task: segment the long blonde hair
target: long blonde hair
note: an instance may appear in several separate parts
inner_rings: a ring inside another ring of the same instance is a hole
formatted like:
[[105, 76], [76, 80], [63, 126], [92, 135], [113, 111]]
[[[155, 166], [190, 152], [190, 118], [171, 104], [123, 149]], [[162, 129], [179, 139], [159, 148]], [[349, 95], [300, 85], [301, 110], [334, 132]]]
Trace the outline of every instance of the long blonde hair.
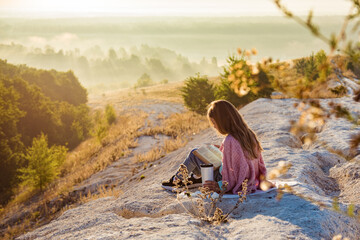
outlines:
[[225, 100], [219, 100], [211, 102], [207, 112], [207, 116], [210, 122], [212, 118], [216, 123], [217, 129], [221, 134], [225, 135], [229, 134], [235, 138], [239, 142], [242, 147], [249, 155], [250, 159], [254, 159], [258, 157], [259, 152], [263, 150], [260, 143], [257, 138], [256, 134], [250, 129], [237, 109], [229, 102]]

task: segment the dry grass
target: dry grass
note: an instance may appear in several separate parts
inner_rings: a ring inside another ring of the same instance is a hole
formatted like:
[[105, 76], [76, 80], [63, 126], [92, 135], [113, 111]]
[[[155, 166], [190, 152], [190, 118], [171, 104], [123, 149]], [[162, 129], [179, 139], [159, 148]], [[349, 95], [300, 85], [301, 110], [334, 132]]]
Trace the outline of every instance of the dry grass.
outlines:
[[180, 137], [176, 137], [178, 138], [169, 139], [164, 141], [164, 143], [163, 150], [167, 153], [169, 153], [178, 149], [186, 145], [187, 143], [187, 141]]
[[[181, 81], [178, 82], [173, 82], [166, 84], [162, 85], [158, 85], [141, 88], [136, 89], [130, 88], [111, 91], [105, 92], [101, 98], [97, 97], [89, 96], [90, 102], [96, 105], [104, 107], [107, 103], [117, 103], [122, 104], [126, 106], [132, 105], [133, 106], [142, 104], [144, 100], [153, 100], [161, 102], [166, 101], [168, 102], [181, 103], [183, 102], [181, 95], [180, 89], [184, 83]], [[146, 94], [143, 94], [145, 90]]]
[[276, 83], [276, 90], [284, 93], [290, 97], [298, 97], [299, 91], [307, 98], [334, 98], [338, 96], [330, 91], [327, 86], [327, 82], [316, 85], [311, 91], [304, 89], [300, 89], [305, 85], [303, 82], [303, 76], [297, 73], [295, 69], [291, 67], [286, 63], [280, 63], [277, 65], [281, 66], [277, 69], [273, 69], [269, 72], [274, 76]]
[[89, 177], [96, 172], [103, 170], [108, 165], [121, 157], [127, 156], [131, 152], [130, 148], [136, 147], [137, 144], [135, 140], [137, 135], [137, 130], [143, 126], [147, 115], [139, 111], [138, 114], [122, 114], [117, 120], [115, 125], [111, 126], [106, 137], [103, 140], [103, 146], [99, 145], [93, 138], [85, 142], [72, 152], [67, 160], [64, 164], [64, 175], [62, 179], [68, 182], [78, 183]]
[[145, 153], [140, 154], [136, 154], [133, 159], [134, 162], [139, 163], [144, 163], [153, 162], [165, 156], [166, 153], [169, 153], [178, 149], [186, 145], [187, 142], [185, 138], [177, 137], [179, 138], [165, 140], [163, 146], [159, 147], [158, 146]]
[[43, 212], [46, 212], [46, 216], [41, 216], [44, 214], [40, 211], [34, 211], [24, 219], [18, 223], [12, 225], [8, 225], [7, 229], [5, 234], [4, 234], [2, 239], [13, 239], [23, 233], [34, 229], [42, 224], [44, 220], [40, 218], [47, 218], [45, 222], [49, 222], [53, 219], [59, 216], [64, 212], [77, 206], [84, 203], [101, 198], [113, 196], [114, 197], [118, 197], [122, 192], [121, 190], [112, 186], [110, 187], [106, 186], [100, 186], [97, 190], [97, 194], [93, 194], [90, 192], [84, 196], [80, 195], [77, 202], [73, 204], [66, 205], [60, 209], [52, 208], [48, 208], [47, 201], [41, 201], [41, 205], [43, 205]]
[[147, 152], [142, 154], [136, 154], [134, 157], [134, 161], [138, 163], [141, 163], [152, 162], [157, 160], [164, 156], [162, 148], [156, 147]]
[[119, 197], [122, 192], [119, 188], [115, 188], [115, 185], [110, 186], [110, 187], [106, 185], [105, 186], [101, 185], [102, 186], [99, 186], [96, 192], [97, 192], [97, 194], [93, 194], [89, 191], [86, 195], [80, 197], [79, 202], [81, 204], [101, 198], [113, 196], [114, 197]]
[[207, 121], [206, 117], [200, 115], [193, 112], [188, 111], [183, 113], [176, 113], [171, 115], [166, 119], [160, 125], [145, 129], [139, 134], [142, 135], [152, 136], [160, 134], [170, 136], [174, 138], [185, 135], [193, 135], [198, 133], [204, 129], [209, 127], [208, 121]]
[[[288, 62], [273, 63], [270, 67], [269, 73], [274, 76], [275, 89], [280, 92], [284, 93], [290, 97], [299, 97], [299, 93], [304, 98], [334, 98], [341, 97], [330, 90], [327, 83], [332, 81], [336, 81], [338, 76], [333, 72], [328, 76], [325, 82], [313, 83], [316, 85], [306, 88], [305, 85], [304, 78], [301, 74], [297, 73], [294, 62], [299, 59], [295, 59], [295, 60]], [[344, 59], [338, 56], [331, 58], [336, 62], [335, 66], [340, 69], [344, 69]], [[352, 77], [355, 75], [350, 71], [346, 71], [346, 77]]]
[[180, 89], [183, 84], [182, 80], [181, 82], [176, 82], [170, 83], [163, 85], [157, 85], [143, 88], [141, 89], [145, 89], [146, 93], [146, 96], [140, 96], [142, 95], [141, 91], [136, 91], [134, 92], [134, 96], [145, 99], [154, 99], [164, 101], [168, 101], [182, 103], [182, 98], [180, 93]]
[[209, 127], [206, 117], [200, 115], [192, 112], [186, 112], [182, 113], [176, 113], [171, 115], [167, 118], [163, 119], [161, 124], [157, 126], [151, 127], [151, 124], [147, 125], [150, 126], [139, 133], [140, 136], [146, 135], [147, 136], [155, 136], [160, 134], [172, 137], [164, 141], [163, 146], [158, 146], [145, 153], [135, 155], [133, 161], [138, 163], [151, 162], [155, 161], [163, 157], [167, 153], [174, 151], [186, 145], [186, 144], [192, 136]]
[[[14, 221], [20, 220], [20, 224], [11, 224], [11, 227], [6, 230], [7, 237], [15, 236], [31, 229], [39, 224], [43, 224], [53, 219], [62, 208], [67, 205], [66, 201], [56, 206], [52, 206], [53, 209], [49, 212], [46, 208], [52, 200], [57, 199], [62, 195], [70, 204], [83, 202], [85, 198], [80, 196], [70, 196], [69, 194], [72, 190], [74, 186], [88, 178], [95, 173], [104, 169], [110, 164], [121, 157], [128, 156], [131, 151], [130, 148], [136, 147], [136, 140], [139, 128], [143, 127], [147, 115], [142, 112], [137, 112], [137, 114], [130, 113], [123, 113], [117, 120], [116, 124], [110, 127], [107, 135], [104, 139], [105, 144], [100, 144], [95, 138], [91, 138], [85, 141], [72, 151], [68, 155], [61, 170], [61, 178], [52, 183], [48, 187], [43, 193], [39, 193], [29, 188], [18, 189], [18, 193], [12, 201], [5, 207], [1, 213], [1, 217], [6, 216], [14, 217]], [[31, 221], [31, 214], [40, 210], [40, 221]], [[100, 197], [105, 194], [114, 194], [113, 191], [101, 191]], [[91, 196], [85, 197], [89, 199]]]
[[161, 114], [160, 112], [156, 118], [158, 119], [156, 120], [162, 120], [166, 119], [165, 115], [161, 112]]
[[[47, 223], [58, 216], [66, 210], [88, 201], [105, 196], [118, 196], [121, 192], [112, 188], [98, 189], [99, 194], [88, 193], [84, 196], [79, 192], [73, 191], [74, 187], [97, 172], [103, 170], [110, 164], [120, 158], [129, 156], [131, 149], [137, 146], [137, 138], [143, 135], [153, 135], [162, 134], [172, 137], [164, 141], [163, 145], [151, 150], [147, 153], [136, 155], [137, 162], [147, 163], [160, 158], [167, 153], [175, 150], [185, 145], [192, 136], [209, 126], [206, 118], [202, 116], [189, 112], [173, 114], [168, 117], [161, 113], [156, 118], [160, 125], [154, 126], [147, 120], [148, 114], [140, 110], [136, 110], [134, 106], [144, 104], [144, 100], [151, 100], [151, 103], [162, 103], [163, 101], [180, 103], [182, 101], [178, 91], [182, 83], [174, 83], [165, 85], [146, 88], [146, 96], [139, 91], [121, 95], [118, 91], [108, 95], [97, 103], [92, 103], [95, 109], [104, 106], [109, 103], [120, 103], [124, 110], [118, 109], [118, 117], [115, 124], [110, 126], [105, 137], [100, 142], [94, 137], [86, 140], [75, 149], [69, 153], [62, 167], [60, 178], [49, 185], [45, 191], [40, 193], [28, 188], [18, 189], [18, 194], [5, 208], [0, 211], [0, 224], [11, 225], [8, 229], [1, 228], [0, 236], [4, 236], [9, 239]], [[5, 221], [5, 217], [12, 218]], [[136, 101], [132, 101], [135, 97]]]
[[[62, 175], [60, 179], [53, 184], [45, 191], [44, 195], [54, 197], [65, 190], [70, 189], [76, 184], [81, 182], [89, 177], [96, 172], [103, 170], [108, 165], [121, 157], [127, 156], [131, 152], [130, 148], [136, 147], [137, 130], [143, 126], [145, 119], [147, 115], [139, 111], [138, 114], [134, 115], [125, 114], [118, 118], [116, 124], [111, 126], [106, 137], [104, 138], [105, 146], [100, 145], [94, 138], [89, 139], [79, 145], [76, 149], [69, 153], [67, 158], [62, 167]], [[22, 202], [15, 198], [16, 203]]]

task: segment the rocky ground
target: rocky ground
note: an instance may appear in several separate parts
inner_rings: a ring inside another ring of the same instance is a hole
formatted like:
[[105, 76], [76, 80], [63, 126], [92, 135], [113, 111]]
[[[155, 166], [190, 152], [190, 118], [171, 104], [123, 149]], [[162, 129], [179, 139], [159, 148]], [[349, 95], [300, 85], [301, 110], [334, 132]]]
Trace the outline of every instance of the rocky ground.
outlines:
[[[102, 198], [69, 210], [52, 222], [20, 237], [19, 239], [146, 239], [303, 239], [330, 239], [337, 234], [354, 239], [360, 239], [360, 223], [351, 218], [332, 211], [320, 208], [311, 202], [292, 194], [285, 194], [280, 201], [276, 200], [276, 192], [272, 191], [268, 193], [252, 196], [230, 215], [228, 223], [217, 225], [205, 223], [187, 213], [178, 201], [175, 194], [162, 189], [160, 185], [161, 181], [170, 178], [191, 149], [204, 143], [220, 143], [223, 138], [211, 129], [207, 129], [193, 138], [186, 146], [167, 155], [142, 172], [125, 178], [119, 186], [123, 192], [118, 198], [112, 197]], [[269, 172], [276, 167], [281, 160], [292, 164], [290, 170], [278, 180], [299, 183], [293, 187], [296, 192], [330, 206], [334, 197], [339, 197], [341, 209], [345, 209], [349, 203], [354, 203], [356, 212], [360, 207], [360, 194], [359, 157], [349, 161], [320, 144], [326, 142], [327, 146], [345, 153], [349, 151], [348, 141], [351, 134], [360, 130], [345, 120], [332, 118], [325, 125], [318, 134], [317, 141], [305, 146], [300, 139], [290, 133], [290, 120], [298, 119], [299, 113], [292, 105], [297, 101], [293, 99], [260, 99], [244, 107], [241, 111], [249, 125], [257, 134], [264, 148], [263, 156]], [[333, 100], [349, 108], [355, 114], [360, 115], [360, 105], [349, 98], [342, 98]], [[221, 208], [226, 212], [235, 204], [236, 199], [225, 199], [221, 204]], [[190, 200], [183, 199], [182, 203], [193, 212]], [[117, 169], [126, 168], [119, 161]], [[321, 103], [325, 106], [329, 100], [322, 100]], [[140, 175], [146, 176], [141, 180]], [[110, 180], [112, 175], [107, 175]], [[147, 146], [149, 142], [143, 142]]]
[[[73, 190], [83, 192], [85, 195], [89, 190], [92, 194], [98, 191], [100, 185], [116, 185], [118, 186], [126, 182], [133, 174], [134, 169], [138, 172], [137, 168], [140, 168], [142, 164], [135, 163], [133, 158], [137, 154], [143, 154], [156, 147], [163, 146], [164, 140], [169, 139], [169, 137], [161, 134], [154, 136], [140, 136], [137, 140], [137, 147], [134, 148], [128, 157], [122, 158], [112, 164], [104, 170], [93, 175], [78, 186]], [[112, 102], [115, 110], [119, 112], [124, 111], [142, 111], [148, 114], [147, 119], [143, 129], [150, 126], [147, 125], [155, 126], [159, 123], [158, 118], [160, 116], [166, 118], [175, 113], [180, 113], [185, 111], [183, 104], [166, 101], [153, 100], [149, 99], [136, 102], [126, 102], [116, 100], [116, 96], [109, 95], [105, 100], [101, 101], [97, 99], [91, 99], [89, 104], [93, 109], [104, 108], [107, 102]]]

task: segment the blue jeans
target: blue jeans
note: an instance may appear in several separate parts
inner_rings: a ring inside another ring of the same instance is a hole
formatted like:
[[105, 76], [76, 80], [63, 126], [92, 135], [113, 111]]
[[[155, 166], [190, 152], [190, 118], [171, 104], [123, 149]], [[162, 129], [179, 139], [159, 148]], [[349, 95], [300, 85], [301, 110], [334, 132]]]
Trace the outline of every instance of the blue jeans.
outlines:
[[[204, 164], [204, 162], [194, 155], [193, 151], [197, 150], [196, 149], [196, 148], [192, 150], [191, 151], [183, 163], [187, 168], [190, 176], [190, 174], [191, 172], [198, 176], [201, 176], [201, 164]], [[214, 171], [214, 180], [217, 182], [222, 180], [222, 176], [218, 168], [215, 170]], [[177, 174], [179, 173], [178, 171], [175, 175], [180, 178], [182, 178]]]

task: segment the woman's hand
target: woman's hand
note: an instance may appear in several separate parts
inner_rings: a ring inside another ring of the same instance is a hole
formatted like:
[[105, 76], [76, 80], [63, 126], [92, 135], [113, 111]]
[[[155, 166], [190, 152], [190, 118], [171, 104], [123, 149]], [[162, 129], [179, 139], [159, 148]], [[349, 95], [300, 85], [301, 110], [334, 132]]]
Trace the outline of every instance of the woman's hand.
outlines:
[[220, 188], [217, 182], [213, 181], [205, 181], [205, 184], [204, 182], [203, 187], [209, 188], [210, 191], [214, 191], [215, 192], [220, 193]]
[[273, 183], [265, 179], [264, 181], [263, 179], [260, 183], [260, 189], [264, 191], [268, 191], [267, 190], [275, 187], [277, 186]]

